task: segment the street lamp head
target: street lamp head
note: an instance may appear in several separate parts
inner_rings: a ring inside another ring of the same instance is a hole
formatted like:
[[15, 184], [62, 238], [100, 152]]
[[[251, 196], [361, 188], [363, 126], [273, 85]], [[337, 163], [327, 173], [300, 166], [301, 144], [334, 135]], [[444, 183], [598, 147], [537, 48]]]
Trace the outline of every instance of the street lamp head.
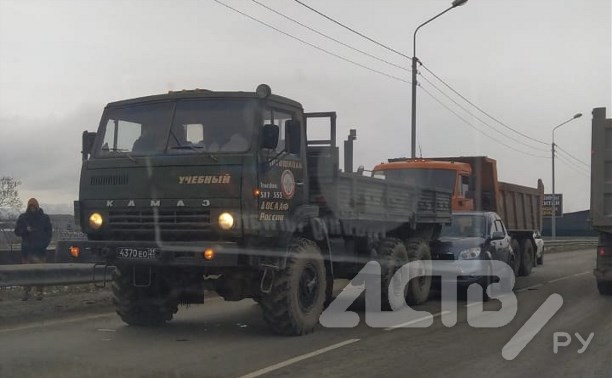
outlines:
[[574, 115], [573, 118], [573, 119], [580, 118], [582, 115], [582, 113], [578, 113]]
[[452, 5], [452, 7], [456, 7], [464, 5], [468, 0], [453, 0]]

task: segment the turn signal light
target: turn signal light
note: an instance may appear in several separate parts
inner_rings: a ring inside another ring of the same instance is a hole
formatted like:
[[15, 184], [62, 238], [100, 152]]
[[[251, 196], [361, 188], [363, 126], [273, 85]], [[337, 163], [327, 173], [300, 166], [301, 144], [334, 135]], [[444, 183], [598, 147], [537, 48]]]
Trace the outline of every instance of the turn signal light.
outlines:
[[256, 198], [260, 197], [261, 193], [261, 190], [258, 188], [254, 188], [253, 191], [253, 196]]
[[80, 248], [77, 246], [71, 246], [69, 250], [70, 250], [70, 255], [73, 257], [78, 258], [80, 255]]
[[208, 248], [204, 251], [203, 256], [203, 258], [208, 261], [210, 261], [214, 259], [215, 255], [214, 249]]

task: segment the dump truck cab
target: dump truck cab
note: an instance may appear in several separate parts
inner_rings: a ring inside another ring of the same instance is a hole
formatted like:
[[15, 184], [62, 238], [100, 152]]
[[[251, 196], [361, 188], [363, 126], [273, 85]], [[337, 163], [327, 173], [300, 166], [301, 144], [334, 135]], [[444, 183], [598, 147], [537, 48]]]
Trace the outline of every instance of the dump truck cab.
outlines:
[[470, 184], [472, 173], [472, 169], [470, 165], [466, 163], [440, 160], [397, 158], [392, 158], [387, 162], [376, 165], [372, 171], [373, 177], [383, 177], [387, 179], [410, 183], [429, 182], [433, 181], [442, 186], [448, 186], [449, 183], [453, 183], [452, 205], [452, 209], [458, 211], [467, 211], [474, 210], [474, 199], [470, 197]]

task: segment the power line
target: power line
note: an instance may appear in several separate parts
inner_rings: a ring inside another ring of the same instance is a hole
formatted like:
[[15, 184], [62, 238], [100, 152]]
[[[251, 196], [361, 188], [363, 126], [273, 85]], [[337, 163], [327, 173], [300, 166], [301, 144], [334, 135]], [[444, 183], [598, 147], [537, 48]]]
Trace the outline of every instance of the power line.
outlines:
[[501, 125], [517, 134], [522, 136], [528, 139], [541, 144], [548, 145], [548, 143], [542, 141], [534, 138], [515, 129], [501, 121], [496, 118], [488, 113], [461, 94], [453, 88], [438, 76], [434, 73], [419, 60], [420, 63], [423, 68], [438, 80], [444, 85], [465, 101], [484, 114], [488, 117]]
[[562, 162], [568, 167], [576, 172], [581, 174], [587, 177], [590, 177], [590, 172], [588, 172], [584, 171], [584, 169], [576, 165], [570, 161], [566, 159], [561, 156], [557, 156], [557, 160], [558, 159]]
[[590, 168], [590, 165], [579, 159], [567, 151], [562, 148], [557, 144], [555, 142], [555, 146], [562, 152], [566, 155], [567, 155], [571, 158], [587, 167], [588, 168]]
[[[499, 130], [490, 124], [486, 121], [472, 113], [469, 109], [467, 109], [450, 96], [443, 91], [437, 86], [424, 76], [420, 76], [435, 89], [443, 95], [468, 114], [479, 121], [483, 124], [492, 129], [503, 136], [509, 138], [518, 143], [524, 143], [522, 141], [504, 133]], [[526, 146], [542, 152], [547, 152], [547, 150], [541, 148]]]
[[308, 26], [303, 23], [299, 21], [256, 0], [251, 0], [251, 1], [268, 10], [276, 14], [301, 26], [315, 33], [339, 44], [348, 48], [352, 50], [360, 53], [371, 58], [411, 73], [411, 70], [407, 68], [378, 57], [374, 55], [354, 47], [337, 39], [332, 37], [313, 28]]
[[212, 0], [217, 3], [229, 9], [265, 26], [282, 34], [327, 54], [342, 60], [370, 71], [389, 78], [403, 82], [407, 84], [411, 84], [411, 82], [407, 80], [401, 78], [375, 69], [349, 59], [334, 53], [325, 49], [279, 29], [246, 13], [241, 11], [226, 4], [219, 0]]
[[528, 152], [521, 151], [493, 137], [487, 134], [472, 124], [445, 104], [442, 102], [431, 93], [425, 89], [422, 85], [418, 86], [427, 94], [439, 104], [455, 115], [458, 118], [471, 128], [488, 138], [510, 149], [520, 153], [529, 155], [533, 157], [547, 159], [547, 156], [543, 156], [532, 154]]
[[[521, 136], [539, 144], [548, 145], [548, 143], [541, 141], [519, 131], [496, 118], [472, 102], [448, 84], [434, 73], [419, 60], [422, 67], [443, 84], [461, 98], [472, 106], [491, 119], [504, 127]], [[412, 59], [411, 57], [396, 50], [380, 42], [375, 40], [352, 28], [347, 26], [339, 21], [308, 5], [299, 0], [293, 0], [297, 3], [313, 12], [346, 29], [374, 43], [407, 59]], [[477, 119], [489, 126], [490, 125], [478, 118]], [[379, 60], [381, 59], [375, 58], [375, 59]], [[541, 151], [545, 150], [539, 149]]]
[[412, 59], [411, 57], [392, 48], [365, 35], [364, 34], [353, 29], [336, 20], [304, 3], [298, 0], [293, 0], [296, 2], [306, 8], [329, 20], [346, 29], [376, 44], [377, 45], [408, 59]]

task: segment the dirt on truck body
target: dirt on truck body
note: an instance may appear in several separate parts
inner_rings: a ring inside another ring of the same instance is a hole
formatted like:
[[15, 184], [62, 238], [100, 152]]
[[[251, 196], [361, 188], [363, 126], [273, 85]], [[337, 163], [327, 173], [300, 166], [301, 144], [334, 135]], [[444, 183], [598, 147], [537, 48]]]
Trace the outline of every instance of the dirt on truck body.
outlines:
[[[213, 289], [227, 300], [255, 299], [261, 306], [264, 317], [274, 332], [286, 335], [300, 335], [312, 332], [332, 292], [334, 278], [353, 278], [369, 260], [381, 263], [383, 306], [392, 275], [406, 262], [430, 260], [429, 242], [437, 238], [443, 224], [450, 222], [452, 185], [423, 181], [412, 185], [370, 177], [338, 169], [339, 150], [336, 144], [336, 113], [305, 113], [298, 102], [272, 94], [269, 87], [261, 84], [255, 92], [183, 91], [110, 103], [105, 109], [97, 133], [83, 133], [83, 157], [79, 196], [74, 212], [88, 241], [67, 243], [75, 261], [93, 261], [116, 266], [112, 284], [116, 311], [130, 325], [156, 325], [170, 320], [180, 304], [204, 303], [204, 289]], [[431, 276], [410, 280], [404, 292], [409, 305], [426, 301], [430, 291]], [[313, 140], [306, 137], [310, 119], [326, 119], [330, 139]]]

